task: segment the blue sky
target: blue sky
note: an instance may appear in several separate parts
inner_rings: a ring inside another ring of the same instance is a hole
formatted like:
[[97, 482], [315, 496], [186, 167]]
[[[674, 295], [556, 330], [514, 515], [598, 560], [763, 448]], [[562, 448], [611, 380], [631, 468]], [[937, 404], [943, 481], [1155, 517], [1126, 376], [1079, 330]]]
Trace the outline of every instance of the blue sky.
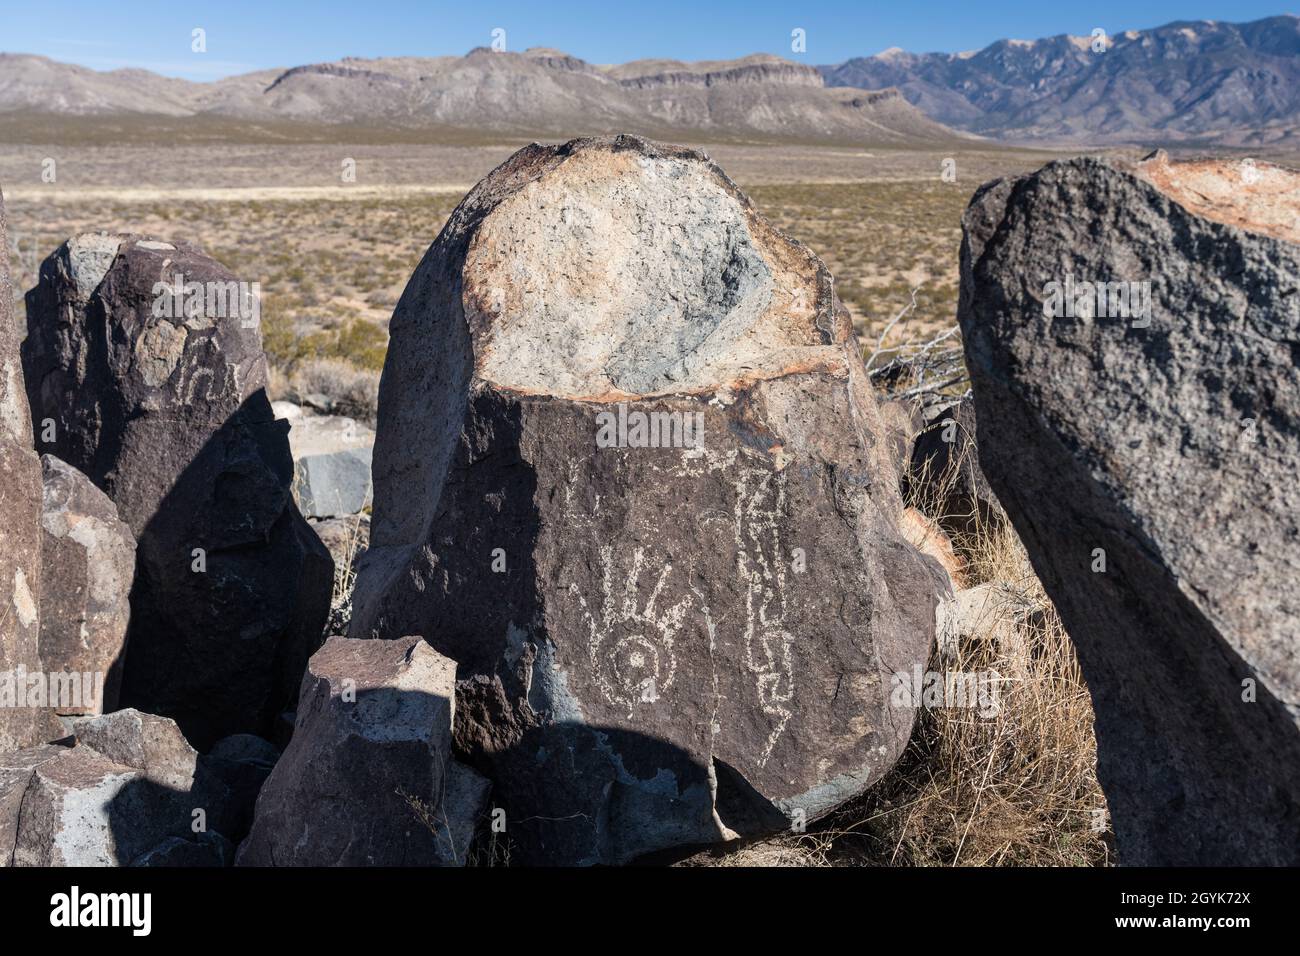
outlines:
[[[508, 50], [550, 45], [598, 64], [641, 58], [716, 59], [767, 51], [814, 63], [832, 63], [895, 46], [917, 52], [973, 50], [1002, 37], [1033, 38], [1064, 33], [1086, 35], [1099, 26], [1111, 33], [1179, 20], [1212, 19], [1242, 22], [1291, 11], [1251, 0], [1150, 0], [1141, 4], [1103, 0], [1074, 4], [1043, 0], [1028, 2], [876, 2], [869, 0], [813, 2], [634, 0], [441, 3], [392, 0], [275, 0], [178, 3], [174, 0], [59, 0], [49, 3], [0, 0], [0, 51], [37, 53], [99, 69], [133, 66], [200, 80], [256, 69], [357, 56], [410, 55], [461, 55], [473, 46], [490, 44], [493, 28], [504, 28]], [[806, 30], [807, 53], [791, 54], [789, 36], [795, 27]], [[191, 52], [191, 31], [198, 26], [206, 31], [207, 53]]]

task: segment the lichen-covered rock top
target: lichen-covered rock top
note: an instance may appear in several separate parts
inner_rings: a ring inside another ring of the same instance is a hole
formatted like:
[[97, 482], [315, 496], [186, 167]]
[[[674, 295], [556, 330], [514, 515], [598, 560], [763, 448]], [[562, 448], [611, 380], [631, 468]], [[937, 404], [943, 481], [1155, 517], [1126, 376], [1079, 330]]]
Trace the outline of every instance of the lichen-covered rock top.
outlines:
[[[634, 137], [615, 137], [526, 149], [509, 162], [509, 193], [478, 189], [467, 198], [467, 225], [481, 213], [464, 256], [462, 303], [475, 348], [475, 374], [497, 385], [535, 393], [606, 400], [663, 393], [713, 390], [738, 380], [777, 376], [793, 369], [844, 367], [837, 345], [848, 337], [847, 321], [834, 307], [829, 273], [815, 255], [777, 232], [715, 164], [698, 152], [656, 145]], [[451, 251], [464, 234], [454, 222], [438, 243]]]

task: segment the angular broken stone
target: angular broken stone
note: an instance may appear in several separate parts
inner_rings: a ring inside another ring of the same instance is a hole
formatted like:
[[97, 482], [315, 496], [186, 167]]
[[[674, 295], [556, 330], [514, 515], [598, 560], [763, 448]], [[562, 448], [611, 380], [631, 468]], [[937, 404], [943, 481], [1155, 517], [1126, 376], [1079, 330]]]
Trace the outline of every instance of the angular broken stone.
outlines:
[[0, 860], [14, 866], [126, 866], [176, 832], [181, 823], [174, 792], [146, 779], [142, 772], [114, 762], [87, 747], [43, 747], [0, 756], [0, 841]]
[[1077, 647], [1096, 713], [1098, 775], [1111, 810], [1120, 862], [1133, 865], [1297, 865], [1300, 861], [1300, 537], [1300, 486], [1295, 479], [1300, 450], [1300, 174], [1276, 166], [1215, 161], [1171, 164], [1160, 156], [1135, 167], [1091, 158], [1055, 163], [1021, 179], [996, 181], [979, 189], [965, 215], [959, 314], [978, 412], [981, 462]]
[[255, 311], [235, 276], [193, 247], [135, 236], [100, 234], [73, 236], [42, 264], [39, 285], [27, 295], [28, 336], [22, 348], [27, 390], [39, 439], [50, 437], [40, 422], [52, 421], [53, 441], [38, 446], [81, 470], [112, 499], [137, 538], [136, 576], [122, 692], [123, 704], [174, 718], [199, 748], [235, 732], [268, 732], [276, 714], [291, 705], [307, 659], [318, 645], [329, 604], [332, 573], [328, 555], [299, 514], [291, 498], [292, 466], [284, 423], [275, 421], [265, 392], [266, 368]]
[[957, 659], [963, 648], [974, 642], [987, 643], [1006, 662], [1004, 666], [1022, 669], [1027, 651], [1022, 628], [1028, 628], [1035, 617], [1041, 617], [1041, 610], [1013, 590], [1002, 584], [988, 582], [955, 591], [952, 600], [941, 601], [937, 615], [937, 647], [943, 659]]
[[387, 642], [331, 638], [312, 658], [301, 689], [297, 724], [293, 736], [258, 798], [252, 830], [238, 851], [237, 865], [256, 866], [464, 865], [467, 842], [486, 799], [486, 787], [469, 768], [456, 767], [451, 755], [456, 665], [415, 636]]
[[76, 469], [50, 454], [40, 456], [43, 476], [42, 547], [43, 584], [40, 597], [40, 656], [46, 673], [91, 674], [98, 692], [88, 700], [49, 703], [60, 714], [99, 714], [117, 707], [126, 637], [130, 619], [130, 594], [135, 568], [135, 540], [129, 527], [121, 521], [111, 500]]
[[148, 779], [178, 791], [188, 791], [193, 783], [198, 755], [183, 736], [175, 721], [168, 718], [127, 709], [97, 717], [79, 719], [73, 723], [73, 731], [78, 743], [94, 750], [117, 763], [143, 771]]
[[[41, 560], [40, 520], [42, 503], [41, 466], [32, 448], [32, 433], [19, 350], [21, 339], [13, 314], [4, 202], [0, 198], [0, 294], [0, 518], [4, 531], [4, 546], [0, 548], [0, 684], [16, 672], [39, 673], [39, 608]], [[33, 745], [45, 740], [45, 717], [35, 708], [17, 705], [17, 688], [10, 685], [16, 699], [4, 703], [5, 690], [0, 690], [0, 753]]]
[[41, 746], [0, 756], [0, 865], [191, 866], [225, 866], [233, 859], [232, 839], [244, 835], [257, 790], [271, 766], [259, 766], [275, 748], [256, 738], [227, 738], [216, 757], [198, 757], [171, 719], [124, 709], [107, 715], [70, 719], [76, 746]]
[[775, 830], [818, 818], [861, 792], [890, 768], [907, 742], [915, 714], [889, 706], [890, 675], [925, 661], [933, 642], [935, 605], [948, 583], [900, 534], [898, 476], [848, 318], [819, 259], [775, 230], [718, 167], [699, 152], [624, 136], [523, 148], [470, 192], [426, 255], [398, 303], [380, 395], [372, 540], [359, 572], [351, 635], [393, 638], [417, 632], [460, 665], [456, 744], [494, 783], [494, 799], [506, 810], [513, 860], [552, 863], [619, 863], [653, 851]]
[[301, 511], [306, 517], [324, 519], [359, 514], [371, 501], [371, 466], [374, 431], [350, 418], [325, 415], [300, 416], [292, 418], [289, 439], [295, 466], [293, 493]]

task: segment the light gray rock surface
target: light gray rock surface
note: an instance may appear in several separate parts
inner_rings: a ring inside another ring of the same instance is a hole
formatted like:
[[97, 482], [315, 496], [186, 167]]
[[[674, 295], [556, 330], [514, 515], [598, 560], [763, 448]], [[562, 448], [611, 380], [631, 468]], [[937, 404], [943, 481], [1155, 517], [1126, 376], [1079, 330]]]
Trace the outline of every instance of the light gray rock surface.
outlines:
[[300, 510], [308, 518], [333, 518], [358, 514], [372, 502], [372, 451], [368, 447], [307, 456], [296, 460], [293, 491]]
[[326, 415], [292, 417], [289, 439], [295, 466], [293, 493], [300, 509], [307, 518], [325, 519], [357, 514], [372, 502], [371, 466], [374, 431], [350, 418]]
[[814, 820], [862, 791], [889, 769], [908, 741], [914, 714], [888, 707], [890, 675], [925, 661], [933, 642], [935, 603], [948, 586], [939, 570], [901, 537], [898, 474], [849, 323], [822, 262], [775, 230], [707, 156], [690, 150], [621, 137], [523, 148], [470, 192], [430, 249], [398, 302], [380, 394], [372, 539], [358, 575], [352, 637], [419, 635], [459, 663], [457, 750], [494, 780], [494, 799], [507, 810], [515, 860], [548, 863], [619, 863], [653, 851], [785, 829], [793, 817]]
[[[1214, 162], [1175, 164], [1159, 157], [1133, 167], [1088, 158], [1054, 163], [1029, 176], [986, 184], [965, 213], [959, 314], [978, 415], [981, 463], [1078, 649], [1096, 712], [1099, 774], [1113, 817], [1120, 861], [1140, 865], [1297, 865], [1300, 861], [1300, 534], [1300, 367], [1300, 175], [1277, 167]], [[1149, 283], [1149, 314], [1124, 316], [1111, 309], [1053, 311], [1051, 281], [1063, 284], [1070, 281]]]

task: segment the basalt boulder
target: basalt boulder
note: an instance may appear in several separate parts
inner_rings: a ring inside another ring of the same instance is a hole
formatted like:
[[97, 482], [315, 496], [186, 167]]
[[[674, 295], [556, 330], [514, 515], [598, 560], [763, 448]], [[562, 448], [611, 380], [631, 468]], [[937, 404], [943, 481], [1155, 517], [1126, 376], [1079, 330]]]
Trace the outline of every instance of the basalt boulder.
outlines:
[[1120, 862], [1141, 865], [1300, 865], [1300, 485], [1295, 481], [1300, 445], [1300, 174], [1274, 166], [1210, 161], [1172, 164], [1157, 155], [1137, 165], [1086, 158], [1052, 164], [1031, 175], [982, 186], [965, 214], [959, 313], [979, 424], [980, 460], [1077, 647], [1096, 711], [1099, 778], [1110, 806]]
[[[32, 431], [20, 357], [20, 335], [14, 320], [4, 202], [0, 195], [0, 291], [0, 520], [3, 524], [4, 544], [0, 549], [0, 680], [12, 682], [18, 674], [39, 673], [39, 609], [41, 574], [41, 514], [43, 498], [40, 461], [32, 449]], [[44, 742], [46, 717], [36, 708], [17, 706], [17, 698], [0, 707], [0, 753]]]
[[40, 656], [45, 672], [90, 674], [98, 691], [92, 699], [76, 702], [49, 702], [61, 714], [98, 714], [117, 708], [123, 659], [130, 617], [130, 595], [135, 565], [135, 539], [129, 527], [119, 519], [114, 503], [81, 472], [51, 454], [41, 455], [43, 479], [42, 544], [43, 584], [40, 597]]
[[292, 704], [307, 659], [319, 644], [329, 605], [332, 571], [329, 555], [298, 512], [290, 494], [293, 471], [284, 422], [276, 422], [265, 392], [266, 364], [261, 345], [257, 291], [192, 246], [132, 235], [82, 234], [67, 241], [41, 265], [39, 285], [27, 294], [28, 332], [22, 359], [38, 446], [81, 470], [110, 497], [138, 542], [122, 693], [123, 704], [174, 718], [200, 750], [232, 732], [269, 733], [274, 716]]
[[77, 743], [90, 748], [116, 763], [143, 771], [148, 779], [175, 791], [188, 791], [193, 786], [198, 757], [173, 720], [131, 709], [125, 709], [94, 718], [84, 718], [74, 721], [72, 727]]
[[770, 225], [720, 169], [699, 152], [624, 136], [523, 148], [471, 191], [429, 249], [398, 303], [380, 393], [371, 545], [360, 565], [351, 635], [393, 638], [416, 632], [458, 663], [457, 751], [494, 781], [494, 802], [504, 810], [513, 860], [552, 863], [621, 863], [650, 852], [774, 831], [818, 818], [869, 786], [892, 766], [910, 735], [914, 713], [889, 706], [890, 676], [925, 661], [933, 642], [936, 601], [949, 588], [940, 569], [901, 537], [898, 473], [851, 329], [823, 263]]
[[294, 736], [258, 797], [252, 830], [238, 851], [238, 866], [464, 866], [475, 825], [485, 809], [488, 781], [451, 758], [456, 665], [415, 636], [393, 641], [368, 641], [332, 638], [313, 656], [303, 682]]

